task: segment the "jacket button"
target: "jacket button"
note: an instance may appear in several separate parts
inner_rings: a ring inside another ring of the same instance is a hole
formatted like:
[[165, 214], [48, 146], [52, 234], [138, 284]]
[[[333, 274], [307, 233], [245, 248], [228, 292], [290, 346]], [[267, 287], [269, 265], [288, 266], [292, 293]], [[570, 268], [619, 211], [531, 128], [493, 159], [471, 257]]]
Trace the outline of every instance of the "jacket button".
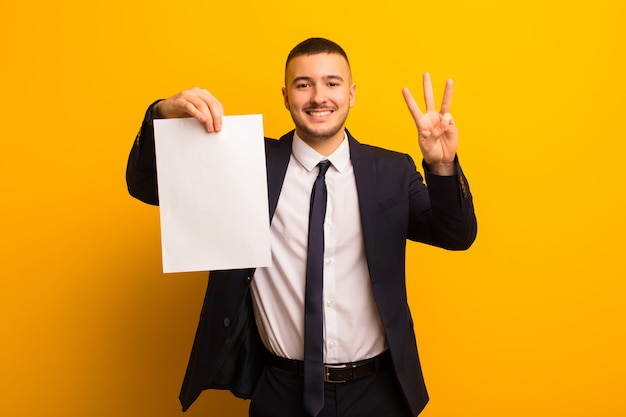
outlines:
[[252, 277], [250, 276], [246, 276], [246, 282], [247, 284], [251, 283]]
[[231, 323], [231, 322], [230, 318], [226, 317], [223, 322], [224, 326], [225, 327], [229, 327]]

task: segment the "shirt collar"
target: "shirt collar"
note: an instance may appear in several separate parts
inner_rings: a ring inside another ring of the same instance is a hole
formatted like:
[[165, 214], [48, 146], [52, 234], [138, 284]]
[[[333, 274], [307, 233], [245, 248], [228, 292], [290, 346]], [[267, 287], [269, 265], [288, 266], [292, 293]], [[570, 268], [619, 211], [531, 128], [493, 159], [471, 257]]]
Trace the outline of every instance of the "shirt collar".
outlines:
[[330, 155], [326, 157], [320, 154], [307, 144], [294, 132], [294, 137], [292, 147], [292, 153], [295, 158], [306, 170], [311, 171], [323, 160], [329, 160], [334, 168], [341, 173], [347, 168], [350, 158], [349, 143], [347, 135], [344, 130], [344, 139], [337, 149]]

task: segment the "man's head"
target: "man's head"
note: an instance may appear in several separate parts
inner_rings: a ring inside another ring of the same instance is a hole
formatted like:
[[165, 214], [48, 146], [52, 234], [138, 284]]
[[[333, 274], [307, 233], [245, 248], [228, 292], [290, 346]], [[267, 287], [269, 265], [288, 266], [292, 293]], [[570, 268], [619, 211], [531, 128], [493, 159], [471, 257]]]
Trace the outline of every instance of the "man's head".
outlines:
[[285, 86], [283, 92], [285, 106], [290, 112], [298, 134], [303, 140], [323, 154], [334, 151], [341, 142], [349, 110], [354, 104], [356, 87], [352, 82], [351, 71], [347, 56], [343, 49], [334, 42], [320, 38], [311, 38], [300, 43], [291, 51], [286, 61], [285, 74]]

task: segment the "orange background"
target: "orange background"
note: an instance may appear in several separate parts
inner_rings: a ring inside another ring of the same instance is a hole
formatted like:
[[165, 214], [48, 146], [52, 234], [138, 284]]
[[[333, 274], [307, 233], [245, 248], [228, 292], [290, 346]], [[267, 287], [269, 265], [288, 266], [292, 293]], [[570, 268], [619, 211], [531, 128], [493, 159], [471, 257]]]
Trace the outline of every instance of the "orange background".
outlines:
[[[469, 251], [457, 254], [409, 243], [410, 297], [421, 355], [432, 400], [423, 417], [626, 416], [626, 369], [624, 221], [624, 73], [625, 7], [623, 1], [553, 2], [534, 0], [507, 4], [497, 1], [296, 3], [284, 1], [265, 2], [135, 1], [84, 2], [4, 1], [0, 7], [1, 60], [0, 245], [0, 414], [8, 416], [180, 416], [177, 395], [189, 353], [206, 282], [205, 273], [163, 275], [161, 271], [158, 211], [127, 196], [124, 175], [127, 155], [146, 108], [153, 100], [199, 84], [221, 98], [228, 114], [264, 113], [266, 135], [276, 137], [292, 127], [280, 95], [284, 60], [291, 47], [308, 36], [325, 36], [342, 44], [350, 56], [358, 89], [348, 126], [359, 140], [419, 155], [415, 130], [399, 91], [405, 84], [421, 95], [420, 73], [431, 71], [439, 99], [446, 76], [455, 79], [453, 111], [461, 133], [460, 157], [473, 191], [479, 220], [479, 238]], [[187, 416], [247, 416], [247, 403], [222, 392], [205, 392]]]

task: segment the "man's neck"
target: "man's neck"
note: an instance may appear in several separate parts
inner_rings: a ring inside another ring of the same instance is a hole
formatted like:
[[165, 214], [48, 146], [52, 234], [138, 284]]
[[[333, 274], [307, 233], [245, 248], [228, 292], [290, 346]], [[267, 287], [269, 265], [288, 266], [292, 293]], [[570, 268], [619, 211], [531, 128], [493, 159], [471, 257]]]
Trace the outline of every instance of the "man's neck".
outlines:
[[343, 141], [345, 137], [345, 128], [343, 128], [333, 136], [329, 138], [307, 138], [306, 135], [303, 135], [296, 131], [299, 137], [308, 145], [321, 155], [326, 156], [330, 155], [340, 146]]

